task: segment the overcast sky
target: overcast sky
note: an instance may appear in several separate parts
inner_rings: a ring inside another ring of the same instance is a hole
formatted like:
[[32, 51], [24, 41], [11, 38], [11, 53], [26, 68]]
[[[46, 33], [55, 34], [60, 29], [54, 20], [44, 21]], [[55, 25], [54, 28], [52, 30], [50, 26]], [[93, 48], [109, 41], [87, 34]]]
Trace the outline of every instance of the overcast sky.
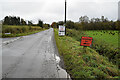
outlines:
[[[25, 19], [26, 20], [32, 20], [35, 24], [39, 18], [40, 19], [44, 21], [44, 23], [50, 23], [50, 24], [55, 21], [56, 22], [65, 20], [64, 19], [64, 1], [66, 0], [0, 0], [0, 20], [1, 20], [6, 16], [10, 16], [8, 15], [15, 16], [20, 16], [20, 17]], [[79, 21], [79, 17], [82, 16], [86, 15], [91, 18], [96, 17], [101, 18], [99, 17], [104, 16], [106, 17], [110, 20], [117, 20], [118, 18], [118, 1], [120, 1], [120, 0], [67, 0], [67, 20], [71, 20], [77, 22]]]

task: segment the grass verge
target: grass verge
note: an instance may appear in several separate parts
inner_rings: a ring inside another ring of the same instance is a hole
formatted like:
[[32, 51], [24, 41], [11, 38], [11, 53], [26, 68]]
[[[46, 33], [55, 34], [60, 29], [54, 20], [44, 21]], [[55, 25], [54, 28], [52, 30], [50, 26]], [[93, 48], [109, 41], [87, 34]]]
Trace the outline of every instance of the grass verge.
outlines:
[[[17, 26], [11, 25], [13, 26], [9, 25], [3, 25], [2, 32], [1, 36], [2, 34], [2, 38], [11, 37], [15, 37], [24, 36], [32, 34], [37, 33], [44, 30], [47, 30], [38, 26]], [[11, 33], [9, 34], [4, 34], [6, 33]]]
[[[120, 70], [119, 70], [117, 65], [115, 65], [111, 62], [109, 62], [108, 58], [104, 56], [100, 55], [99, 54], [99, 53], [95, 51], [95, 50], [88, 47], [86, 49], [86, 53], [84, 50], [82, 46], [80, 46], [80, 42], [77, 40], [75, 40], [79, 38], [73, 37], [71, 36], [75, 35], [79, 33], [80, 34], [86, 35], [82, 32], [80, 33], [76, 31], [76, 33], [67, 33], [67, 36], [61, 37], [58, 36], [58, 29], [54, 29], [56, 42], [58, 49], [60, 55], [63, 56], [64, 61], [65, 65], [65, 68], [69, 74], [70, 74], [72, 78], [97, 78], [101, 79], [110, 78], [118, 78]], [[73, 31], [75, 30], [70, 30]]]
[[120, 68], [119, 64], [120, 66], [120, 57], [119, 59], [120, 54], [119, 49], [120, 49], [118, 45], [119, 39], [118, 41], [118, 36], [119, 32], [118, 31], [114, 31], [106, 30], [108, 31], [103, 30], [93, 31], [80, 31], [72, 29], [67, 29], [66, 35], [71, 37], [78, 41], [80, 41], [80, 39], [82, 36], [86, 36], [93, 37], [93, 42], [91, 48], [98, 52], [99, 54], [104, 56], [108, 57], [109, 61], [110, 61], [116, 65], [117, 65], [119, 66], [119, 70]]

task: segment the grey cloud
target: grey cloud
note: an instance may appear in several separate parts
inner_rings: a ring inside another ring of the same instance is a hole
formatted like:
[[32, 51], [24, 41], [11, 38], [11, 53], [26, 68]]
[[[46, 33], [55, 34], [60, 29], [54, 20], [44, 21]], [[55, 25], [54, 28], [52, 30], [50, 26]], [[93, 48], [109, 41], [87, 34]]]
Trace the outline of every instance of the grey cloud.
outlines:
[[117, 11], [118, 13], [117, 6], [117, 2], [106, 2], [98, 4], [99, 3], [89, 2], [78, 2], [78, 3], [71, 5], [69, 5], [68, 10], [68, 16], [70, 19], [75, 18], [73, 19], [77, 21], [80, 16], [86, 15], [90, 17], [90, 18], [97, 17], [105, 16], [109, 18], [109, 19], [116, 20], [117, 18]]
[[[2, 19], [6, 16], [8, 15], [12, 15], [19, 16], [27, 20], [33, 20], [34, 23], [35, 21], [36, 23], [37, 19], [42, 19], [44, 22], [51, 23], [54, 21], [59, 21], [64, 20], [64, 0], [32, 0], [24, 2], [24, 0], [20, 0], [14, 1], [16, 0], [10, 0], [13, 2], [11, 2], [8, 0], [0, 0], [4, 2], [0, 3], [2, 6], [2, 10], [0, 7], [0, 11], [3, 13], [0, 13], [0, 19]], [[91, 3], [90, 0], [67, 0], [67, 20], [69, 20], [78, 21], [80, 16], [86, 15], [90, 17], [90, 18], [97, 17], [105, 16], [113, 20], [117, 20], [118, 16], [118, 0], [101, 0], [101, 2], [94, 2], [100, 0], [91, 0]], [[105, 1], [107, 2], [104, 2]]]

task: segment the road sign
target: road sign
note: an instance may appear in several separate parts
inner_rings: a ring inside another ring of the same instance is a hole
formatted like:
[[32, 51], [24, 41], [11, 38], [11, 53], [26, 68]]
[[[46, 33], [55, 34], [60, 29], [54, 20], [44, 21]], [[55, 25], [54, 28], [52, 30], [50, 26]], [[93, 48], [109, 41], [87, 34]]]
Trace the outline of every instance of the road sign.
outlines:
[[59, 26], [59, 36], [64, 36], [65, 34], [65, 26]]
[[93, 38], [91, 37], [83, 37], [81, 38], [81, 42], [80, 46], [91, 46], [92, 44]]

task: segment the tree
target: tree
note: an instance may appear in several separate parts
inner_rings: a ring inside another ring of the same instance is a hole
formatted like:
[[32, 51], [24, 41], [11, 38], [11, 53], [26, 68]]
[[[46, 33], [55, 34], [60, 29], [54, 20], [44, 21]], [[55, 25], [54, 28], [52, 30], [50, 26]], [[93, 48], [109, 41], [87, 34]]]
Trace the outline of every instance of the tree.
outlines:
[[23, 25], [26, 25], [26, 21], [25, 23], [24, 19], [20, 19], [20, 17], [12, 16], [6, 16], [4, 19], [4, 20], [3, 24], [6, 25], [21, 25], [19, 24]]
[[20, 25], [20, 17], [18, 17], [17, 20], [17, 24]]
[[64, 25], [64, 22], [63, 21], [59, 21], [58, 24], [59, 25]]
[[58, 28], [58, 24], [55, 22], [54, 21], [51, 25], [52, 28]]
[[43, 26], [44, 28], [49, 29], [50, 27], [50, 25], [45, 23], [44, 25], [43, 23]]
[[4, 20], [3, 24], [6, 25], [8, 25], [10, 21], [9, 17], [7, 15], [4, 19]]
[[28, 21], [28, 25], [30, 26], [33, 25], [32, 21]]
[[79, 19], [80, 24], [81, 22], [88, 23], [89, 21], [89, 17], [85, 16], [81, 16]]
[[74, 23], [74, 28], [77, 30], [83, 30], [83, 29], [82, 25], [78, 22]]
[[43, 28], [43, 21], [42, 20], [38, 20], [38, 26], [39, 26]]
[[115, 26], [116, 24], [116, 29], [119, 30], [120, 30], [120, 21], [116, 21]]
[[26, 25], [26, 21], [25, 23], [24, 19], [21, 19], [21, 25]]
[[66, 24], [66, 28], [72, 29], [75, 28], [74, 22], [72, 21], [67, 21]]
[[[79, 18], [79, 22], [82, 26], [82, 29], [85, 30], [113, 30], [117, 29], [118, 31], [119, 27], [119, 23], [117, 21], [116, 23], [112, 21], [109, 21], [107, 17], [106, 19], [103, 15], [101, 18], [92, 18], [90, 21], [89, 18], [86, 16], [81, 17]], [[115, 26], [116, 24], [116, 28]]]

